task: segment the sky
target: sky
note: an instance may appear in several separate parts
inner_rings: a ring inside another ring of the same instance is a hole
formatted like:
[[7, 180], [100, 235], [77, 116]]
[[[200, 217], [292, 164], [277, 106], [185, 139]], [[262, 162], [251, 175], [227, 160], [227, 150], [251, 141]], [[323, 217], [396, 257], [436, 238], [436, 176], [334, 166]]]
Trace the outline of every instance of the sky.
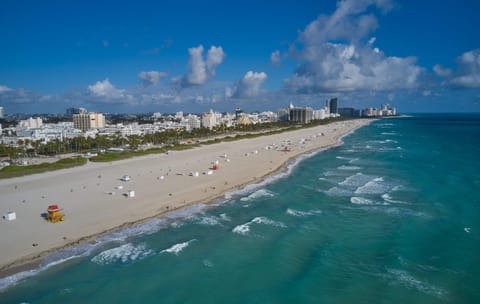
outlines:
[[247, 111], [276, 110], [291, 103], [297, 106], [323, 107], [327, 98], [338, 97], [340, 107], [364, 108], [389, 103], [401, 112], [480, 112], [480, 1], [476, 0], [311, 0], [264, 0], [222, 1], [218, 0], [108, 1], [43, 1], [3, 0], [0, 9], [0, 102], [6, 114], [21, 113], [64, 113], [68, 107], [84, 107], [91, 111], [114, 113], [176, 112], [233, 111], [237, 106]]

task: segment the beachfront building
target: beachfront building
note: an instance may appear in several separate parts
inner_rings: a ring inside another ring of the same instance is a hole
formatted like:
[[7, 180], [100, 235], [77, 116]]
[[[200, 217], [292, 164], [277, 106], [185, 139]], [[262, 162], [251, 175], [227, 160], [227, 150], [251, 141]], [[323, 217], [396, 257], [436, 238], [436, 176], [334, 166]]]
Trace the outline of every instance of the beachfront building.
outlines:
[[332, 114], [338, 114], [338, 98], [329, 98], [331, 99], [327, 99], [325, 103], [325, 106], [327, 110], [327, 113]]
[[95, 113], [91, 112], [93, 113], [83, 114], [75, 114], [73, 115], [73, 119], [74, 127], [83, 131], [86, 131], [90, 129], [95, 129], [104, 128], [105, 126], [105, 118], [103, 114], [101, 113]]
[[42, 119], [38, 117], [37, 118], [33, 118], [31, 117], [25, 120], [20, 120], [17, 126], [17, 128], [23, 129], [21, 128], [28, 129], [34, 129], [39, 128], [41, 127], [43, 123]]
[[202, 115], [202, 126], [206, 128], [213, 129], [217, 124], [217, 117], [213, 110], [210, 110], [209, 112]]
[[313, 111], [312, 108], [307, 107], [303, 108], [298, 108], [294, 107], [289, 109], [289, 120], [292, 121], [300, 123], [310, 123], [312, 119], [313, 115]]
[[326, 111], [324, 107], [323, 109], [315, 110], [313, 112], [313, 119], [316, 120], [322, 120], [329, 117], [330, 115], [326, 113]]
[[244, 113], [240, 115], [236, 122], [237, 125], [248, 125], [252, 124], [252, 122], [247, 114]]
[[201, 122], [200, 118], [196, 115], [194, 115], [190, 114], [183, 118], [181, 125], [183, 125], [185, 127], [186, 131], [190, 131], [194, 129], [197, 129], [201, 127]]
[[385, 116], [392, 116], [396, 115], [396, 108], [392, 107], [388, 104], [384, 104], [381, 106], [380, 113], [381, 111], [380, 115]]
[[277, 110], [277, 119], [280, 121], [288, 121], [289, 119], [289, 110], [284, 108], [281, 108]]
[[0, 119], [4, 118], [4, 111], [3, 107], [0, 107]]

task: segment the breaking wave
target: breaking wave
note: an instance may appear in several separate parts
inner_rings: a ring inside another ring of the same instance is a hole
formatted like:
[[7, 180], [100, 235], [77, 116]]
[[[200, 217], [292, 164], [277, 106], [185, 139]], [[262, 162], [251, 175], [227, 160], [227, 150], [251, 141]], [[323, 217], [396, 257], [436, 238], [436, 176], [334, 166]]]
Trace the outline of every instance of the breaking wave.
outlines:
[[232, 229], [232, 232], [243, 235], [247, 235], [250, 230], [250, 226], [253, 224], [260, 224], [272, 226], [276, 227], [287, 228], [287, 227], [284, 223], [277, 221], [272, 220], [266, 217], [255, 217], [255, 218], [248, 222], [240, 225], [238, 225]]
[[265, 189], [260, 189], [252, 193], [246, 197], [243, 197], [239, 200], [245, 202], [246, 202], [254, 200], [259, 198], [266, 197], [274, 197], [275, 195], [275, 193]]
[[97, 255], [90, 260], [99, 265], [106, 265], [118, 262], [124, 263], [131, 262], [142, 259], [153, 254], [155, 252], [151, 249], [147, 249], [145, 244], [141, 244], [135, 247], [132, 243], [128, 243], [121, 246], [114, 248], [106, 250]]
[[323, 212], [320, 210], [316, 210], [302, 211], [289, 208], [286, 211], [287, 214], [298, 217], [303, 217], [315, 215], [320, 214]]
[[174, 245], [169, 248], [163, 250], [159, 253], [171, 253], [177, 255], [184, 249], [189, 246], [192, 242], [196, 241], [196, 239], [192, 239], [192, 240], [186, 242], [180, 243], [178, 243]]

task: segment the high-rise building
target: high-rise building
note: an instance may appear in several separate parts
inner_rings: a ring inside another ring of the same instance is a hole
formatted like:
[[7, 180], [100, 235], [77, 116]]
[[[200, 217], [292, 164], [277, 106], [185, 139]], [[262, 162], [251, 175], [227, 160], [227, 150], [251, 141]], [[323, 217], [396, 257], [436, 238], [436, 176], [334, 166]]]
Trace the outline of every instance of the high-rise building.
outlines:
[[104, 128], [105, 126], [105, 118], [103, 114], [101, 113], [89, 113], [85, 114], [73, 114], [73, 118], [74, 128], [79, 129], [83, 131], [88, 131], [86, 130], [93, 129]]
[[327, 112], [330, 114], [338, 114], [338, 98], [331, 98], [326, 100], [326, 104]]
[[3, 118], [4, 118], [4, 114], [3, 107], [0, 107], [0, 119]]
[[239, 119], [243, 113], [243, 109], [242, 111], [241, 108], [236, 108], [235, 113], [235, 119]]
[[87, 113], [87, 109], [81, 107], [79, 108], [72, 108], [74, 107], [66, 109], [66, 115], [71, 116], [75, 114], [85, 114]]
[[289, 109], [281, 108], [277, 110], [277, 116], [279, 121], [288, 121], [289, 119]]

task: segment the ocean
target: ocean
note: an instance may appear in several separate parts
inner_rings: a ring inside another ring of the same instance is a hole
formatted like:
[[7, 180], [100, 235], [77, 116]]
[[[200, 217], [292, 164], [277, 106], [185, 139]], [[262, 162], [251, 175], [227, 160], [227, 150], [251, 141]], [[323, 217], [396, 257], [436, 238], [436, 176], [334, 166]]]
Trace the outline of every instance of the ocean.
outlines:
[[99, 238], [96, 242], [56, 253], [46, 259], [38, 269], [22, 273], [0, 280], [0, 303], [480, 303], [480, 114], [419, 114], [405, 117], [378, 120], [345, 137], [340, 146], [303, 156], [291, 162], [284, 172], [215, 201], [211, 206], [199, 205]]

